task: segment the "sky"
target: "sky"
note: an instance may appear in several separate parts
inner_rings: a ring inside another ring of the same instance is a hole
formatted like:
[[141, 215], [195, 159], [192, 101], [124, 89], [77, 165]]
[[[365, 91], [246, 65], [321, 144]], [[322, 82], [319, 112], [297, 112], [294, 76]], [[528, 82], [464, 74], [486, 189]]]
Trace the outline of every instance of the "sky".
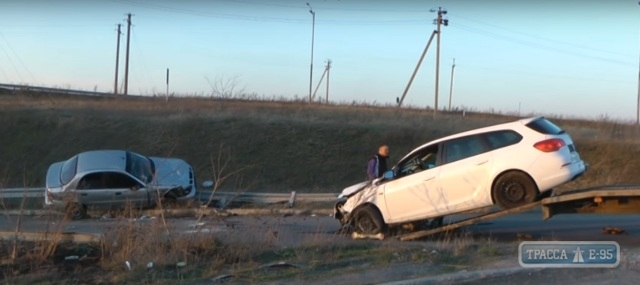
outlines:
[[[169, 68], [169, 94], [209, 96], [221, 83], [228, 82], [238, 91], [268, 98], [309, 99], [311, 51], [313, 45], [313, 91], [320, 82], [316, 97], [325, 99], [327, 78], [319, 82], [330, 59], [329, 100], [333, 102], [355, 102], [393, 104], [401, 97], [435, 26], [438, 8], [445, 10], [448, 26], [441, 26], [438, 101], [438, 109], [448, 109], [451, 94], [451, 107], [472, 110], [599, 119], [603, 117], [630, 122], [636, 121], [640, 51], [640, 6], [637, 1], [622, 0], [596, 1], [545, 0], [533, 1], [511, 0], [451, 0], [447, 1], [411, 0], [183, 0], [0, 0], [0, 83], [114, 92], [117, 39], [116, 24], [122, 24], [118, 78], [120, 93], [124, 82], [127, 33], [126, 14], [131, 12], [128, 93], [134, 95], [165, 95], [167, 88], [166, 73]], [[435, 106], [437, 37], [433, 40], [402, 105], [422, 108]], [[451, 90], [452, 65], [455, 58]]]

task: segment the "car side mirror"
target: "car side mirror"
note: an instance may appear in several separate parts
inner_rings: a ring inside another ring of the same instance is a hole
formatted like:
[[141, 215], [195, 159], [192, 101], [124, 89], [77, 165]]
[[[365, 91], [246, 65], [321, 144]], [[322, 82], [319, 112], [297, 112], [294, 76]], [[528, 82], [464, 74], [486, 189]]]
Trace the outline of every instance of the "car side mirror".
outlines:
[[140, 186], [139, 185], [135, 185], [131, 187], [132, 192], [133, 191], [136, 191], [140, 189]]
[[393, 170], [388, 170], [390, 171], [386, 171], [383, 175], [384, 178], [387, 179], [393, 179], [395, 175], [394, 174]]

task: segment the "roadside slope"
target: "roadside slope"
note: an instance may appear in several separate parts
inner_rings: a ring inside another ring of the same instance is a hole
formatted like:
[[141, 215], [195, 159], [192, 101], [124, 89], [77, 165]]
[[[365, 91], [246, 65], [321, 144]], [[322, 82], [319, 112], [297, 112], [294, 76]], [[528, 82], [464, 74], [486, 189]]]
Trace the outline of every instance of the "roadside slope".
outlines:
[[[409, 150], [429, 140], [445, 135], [486, 125], [513, 120], [515, 118], [486, 115], [443, 115], [436, 119], [426, 110], [357, 106], [310, 106], [305, 103], [291, 102], [220, 101], [190, 98], [172, 99], [167, 103], [163, 98], [122, 98], [28, 95], [5, 95], [0, 97], [0, 159], [0, 187], [41, 187], [47, 167], [53, 162], [65, 159], [78, 152], [92, 149], [121, 148], [156, 156], [175, 156], [183, 158], [194, 165], [200, 181], [213, 178], [214, 172], [219, 170], [218, 159], [229, 160], [223, 175], [239, 170], [239, 175], [227, 180], [226, 188], [242, 188], [248, 191], [278, 192], [295, 190], [309, 192], [336, 192], [363, 179], [366, 160], [383, 142], [391, 146], [390, 163], [394, 163]], [[564, 126], [571, 132], [575, 129], [576, 144], [586, 160], [592, 164], [591, 173], [573, 186], [620, 182], [640, 182], [634, 170], [640, 167], [640, 162], [630, 158], [640, 153], [640, 148], [632, 142], [611, 141], [610, 126], [594, 123], [567, 122]]]

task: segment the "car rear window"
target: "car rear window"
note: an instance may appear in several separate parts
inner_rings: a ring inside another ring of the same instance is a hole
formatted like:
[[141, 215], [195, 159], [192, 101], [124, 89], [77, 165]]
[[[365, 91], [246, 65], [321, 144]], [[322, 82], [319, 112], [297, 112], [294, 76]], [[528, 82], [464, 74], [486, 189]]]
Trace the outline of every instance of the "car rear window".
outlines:
[[528, 127], [542, 134], [552, 135], [556, 135], [564, 133], [564, 130], [545, 118], [539, 118], [525, 125]]
[[75, 156], [70, 159], [64, 162], [62, 166], [60, 177], [60, 180], [63, 185], [68, 183], [72, 180], [76, 173], [77, 165], [77, 160], [78, 158], [79, 157]]

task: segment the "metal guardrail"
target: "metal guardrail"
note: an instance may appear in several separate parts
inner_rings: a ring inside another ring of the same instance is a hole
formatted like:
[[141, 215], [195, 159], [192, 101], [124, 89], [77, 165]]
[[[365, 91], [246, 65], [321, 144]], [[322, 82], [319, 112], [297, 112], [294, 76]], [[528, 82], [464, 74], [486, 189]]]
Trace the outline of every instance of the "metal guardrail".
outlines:
[[109, 93], [90, 91], [85, 91], [68, 89], [44, 87], [23, 85], [7, 84], [0, 84], [0, 89], [3, 89], [15, 91], [29, 91], [42, 92], [57, 93], [73, 95], [78, 95], [99, 96], [113, 96], [113, 93]]
[[43, 188], [8, 188], [4, 189], [0, 189], [0, 199], [11, 198], [30, 198], [43, 197], [45, 189]]
[[[223, 201], [223, 205], [227, 202], [239, 202], [261, 204], [283, 203], [304, 202], [328, 202], [337, 200], [338, 193], [298, 193], [294, 191], [289, 194], [285, 193], [262, 193], [240, 192], [208, 191], [201, 190], [197, 192], [197, 196], [200, 201], [206, 201], [210, 200], [217, 201]], [[0, 189], [0, 199], [35, 198], [39, 198], [44, 196], [45, 189], [39, 187], [35, 188], [12, 188]]]

